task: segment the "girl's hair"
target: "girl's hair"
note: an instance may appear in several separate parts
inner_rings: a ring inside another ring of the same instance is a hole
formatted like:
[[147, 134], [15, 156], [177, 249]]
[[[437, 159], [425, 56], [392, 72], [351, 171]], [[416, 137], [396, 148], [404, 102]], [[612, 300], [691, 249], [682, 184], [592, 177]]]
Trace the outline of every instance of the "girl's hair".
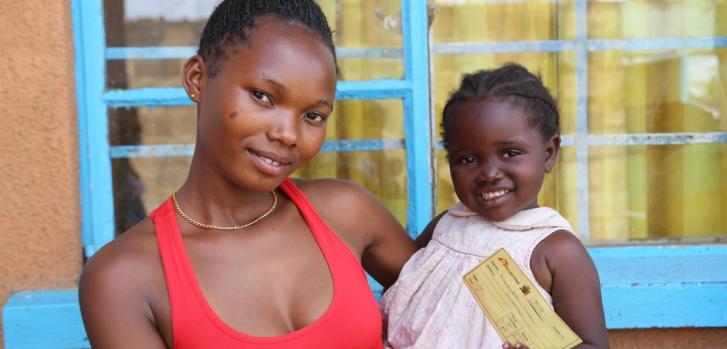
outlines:
[[559, 115], [556, 101], [544, 85], [540, 77], [531, 73], [521, 65], [514, 63], [508, 63], [501, 67], [493, 70], [482, 70], [469, 74], [464, 75], [459, 89], [452, 92], [443, 110], [442, 129], [442, 134], [445, 150], [448, 146], [448, 137], [447, 126], [456, 116], [451, 113], [452, 106], [458, 102], [465, 101], [476, 101], [493, 100], [506, 101], [522, 107], [529, 115], [529, 119], [531, 127], [538, 127], [545, 140], [549, 139], [560, 132]]
[[[248, 35], [250, 31], [261, 17], [271, 16], [286, 22], [300, 24], [309, 29], [312, 33], [317, 34], [330, 50], [336, 63], [336, 57], [331, 30], [321, 9], [313, 0], [225, 0], [218, 5], [210, 16], [202, 33], [197, 54], [202, 57], [208, 70], [209, 76], [214, 77], [221, 69], [220, 65], [226, 58], [227, 49], [231, 46], [244, 45], [249, 39]], [[335, 68], [338, 72], [337, 62]]]

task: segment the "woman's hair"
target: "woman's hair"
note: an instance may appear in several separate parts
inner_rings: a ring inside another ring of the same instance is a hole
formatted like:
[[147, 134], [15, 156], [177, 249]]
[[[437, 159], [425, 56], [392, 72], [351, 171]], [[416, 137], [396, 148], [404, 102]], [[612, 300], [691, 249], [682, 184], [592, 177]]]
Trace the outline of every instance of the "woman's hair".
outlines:
[[300, 24], [309, 29], [312, 33], [317, 34], [330, 50], [336, 63], [336, 57], [331, 30], [321, 9], [313, 0], [225, 0], [218, 5], [210, 16], [202, 33], [197, 54], [203, 58], [210, 76], [214, 77], [221, 69], [220, 65], [225, 60], [228, 49], [232, 46], [244, 45], [249, 39], [248, 35], [258, 19], [269, 15], [285, 22]]
[[521, 65], [514, 63], [508, 63], [501, 67], [493, 70], [482, 70], [463, 76], [460, 87], [451, 94], [443, 110], [442, 127], [442, 134], [445, 150], [448, 146], [448, 139], [447, 126], [457, 117], [451, 113], [452, 106], [458, 102], [465, 101], [481, 101], [490, 100], [505, 101], [521, 107], [529, 114], [530, 125], [539, 129], [545, 140], [549, 139], [560, 132], [558, 104], [544, 85], [540, 77], [531, 73]]

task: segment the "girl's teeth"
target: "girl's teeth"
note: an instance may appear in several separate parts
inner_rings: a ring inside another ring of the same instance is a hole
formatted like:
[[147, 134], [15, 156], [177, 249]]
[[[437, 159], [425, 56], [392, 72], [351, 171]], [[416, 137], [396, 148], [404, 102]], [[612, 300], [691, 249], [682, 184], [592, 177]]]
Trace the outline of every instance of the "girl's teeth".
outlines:
[[482, 193], [480, 194], [482, 198], [486, 200], [490, 200], [503, 196], [509, 192], [510, 191], [504, 190], [499, 190], [501, 191]]

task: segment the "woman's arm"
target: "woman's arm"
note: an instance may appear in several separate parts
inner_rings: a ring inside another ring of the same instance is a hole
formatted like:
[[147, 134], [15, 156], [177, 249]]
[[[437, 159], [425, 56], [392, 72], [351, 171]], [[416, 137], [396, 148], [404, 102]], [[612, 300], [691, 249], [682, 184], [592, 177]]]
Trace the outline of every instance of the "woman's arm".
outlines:
[[81, 276], [79, 288], [80, 303], [84, 324], [92, 348], [167, 348], [154, 323], [152, 311], [145, 295], [148, 288], [148, 258], [133, 250], [126, 250], [129, 244], [121, 243], [117, 245], [113, 243], [97, 252], [87, 263]]
[[561, 230], [550, 235], [538, 245], [533, 253], [533, 258], [542, 257], [549, 272], [550, 290], [553, 300], [554, 309], [563, 320], [582, 338], [583, 343], [575, 348], [608, 348], [608, 342], [601, 296], [601, 292], [599, 278], [594, 264], [582, 243], [574, 235], [567, 231]]
[[423, 248], [427, 246], [433, 235], [435, 228], [439, 221], [442, 217], [448, 211], [444, 211], [431, 220], [415, 241], [418, 247], [419, 248]]

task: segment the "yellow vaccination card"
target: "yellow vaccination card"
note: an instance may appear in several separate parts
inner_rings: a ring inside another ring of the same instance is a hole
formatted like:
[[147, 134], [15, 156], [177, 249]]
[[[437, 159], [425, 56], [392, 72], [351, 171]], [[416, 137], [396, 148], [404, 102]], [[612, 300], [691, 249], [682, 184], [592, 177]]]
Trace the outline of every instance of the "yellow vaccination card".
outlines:
[[569, 349], [583, 342], [553, 310], [531, 281], [505, 250], [501, 248], [465, 275], [464, 281], [502, 339], [513, 344], [517, 342], [523, 343], [531, 349]]

